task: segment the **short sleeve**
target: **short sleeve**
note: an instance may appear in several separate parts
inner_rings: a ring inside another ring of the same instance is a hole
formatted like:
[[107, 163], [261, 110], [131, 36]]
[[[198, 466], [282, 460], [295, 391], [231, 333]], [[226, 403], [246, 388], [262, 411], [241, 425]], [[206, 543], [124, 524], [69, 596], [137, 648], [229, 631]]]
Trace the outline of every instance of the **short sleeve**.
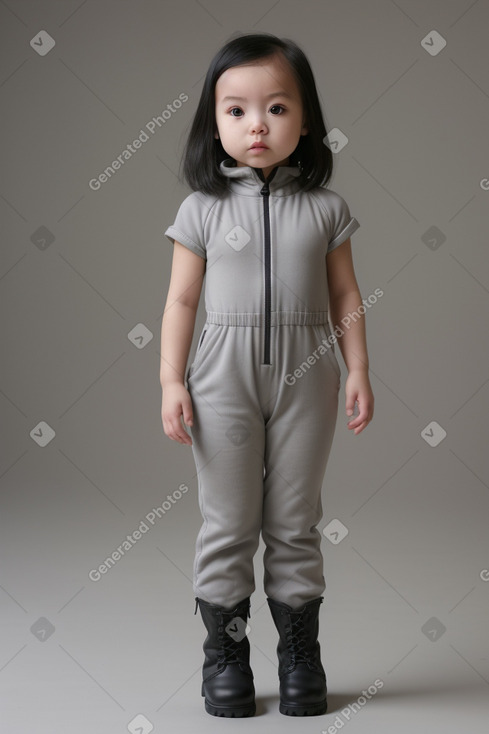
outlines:
[[327, 254], [340, 245], [354, 233], [361, 226], [356, 218], [352, 217], [347, 203], [340, 195], [330, 190], [327, 202], [328, 206], [327, 209], [330, 220], [331, 226], [327, 251]]
[[182, 202], [180, 206], [173, 224], [168, 227], [164, 234], [173, 245], [176, 240], [204, 259], [207, 259], [207, 255], [204, 238], [204, 226], [206, 218], [208, 214], [208, 210], [203, 204], [199, 197], [198, 192], [193, 192]]

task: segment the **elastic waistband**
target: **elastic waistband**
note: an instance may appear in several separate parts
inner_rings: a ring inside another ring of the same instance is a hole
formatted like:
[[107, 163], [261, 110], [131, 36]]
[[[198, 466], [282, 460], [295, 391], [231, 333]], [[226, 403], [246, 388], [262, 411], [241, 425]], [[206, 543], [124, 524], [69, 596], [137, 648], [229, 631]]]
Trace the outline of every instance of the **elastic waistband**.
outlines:
[[[281, 311], [271, 311], [271, 326], [288, 325], [316, 325], [328, 323], [328, 311], [315, 312]], [[206, 321], [211, 324], [219, 324], [235, 326], [248, 326], [265, 327], [265, 314], [261, 312], [257, 313], [233, 313], [207, 312], [207, 317]]]

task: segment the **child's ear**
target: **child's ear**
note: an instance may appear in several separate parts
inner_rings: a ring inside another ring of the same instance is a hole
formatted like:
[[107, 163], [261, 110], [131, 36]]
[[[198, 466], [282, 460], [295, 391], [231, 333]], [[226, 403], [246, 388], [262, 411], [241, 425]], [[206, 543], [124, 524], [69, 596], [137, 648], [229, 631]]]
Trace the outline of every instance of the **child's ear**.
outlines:
[[219, 139], [219, 133], [217, 131], [214, 133], [214, 137], [217, 139]]

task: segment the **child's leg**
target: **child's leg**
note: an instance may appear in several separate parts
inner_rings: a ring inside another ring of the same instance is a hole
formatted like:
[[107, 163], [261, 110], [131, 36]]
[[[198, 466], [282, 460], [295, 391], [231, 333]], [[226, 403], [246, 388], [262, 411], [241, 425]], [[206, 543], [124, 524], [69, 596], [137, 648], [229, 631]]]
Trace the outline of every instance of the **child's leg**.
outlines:
[[246, 357], [252, 359], [253, 345], [257, 340], [257, 330], [252, 327], [235, 330], [213, 325], [210, 332], [211, 342], [205, 346], [206, 351], [189, 377], [188, 387], [193, 403], [194, 425], [190, 430], [193, 442], [192, 448], [197, 471], [199, 502], [203, 523], [197, 536], [194, 569], [194, 594], [208, 602], [229, 608], [251, 595], [255, 588], [253, 561], [259, 542], [262, 518], [263, 491], [264, 423], [260, 408], [253, 369], [243, 369]]
[[[264, 589], [268, 596], [295, 608], [321, 595], [325, 588], [320, 533], [316, 527], [322, 516], [321, 488], [334, 434], [337, 417], [340, 380], [338, 364], [332, 355], [324, 354], [313, 364], [308, 366], [294, 384], [287, 384], [282, 376], [278, 385], [273, 411], [266, 424], [266, 440], [263, 518], [263, 538], [267, 547], [264, 554]], [[284, 372], [289, 374], [311, 354], [320, 339], [321, 331], [316, 327], [282, 327], [281, 340], [284, 352]]]
[[[214, 604], [229, 607], [251, 595], [255, 588], [253, 558], [258, 547], [262, 513], [263, 445], [263, 422], [258, 419], [238, 421], [216, 414], [212, 407], [207, 405], [199, 407], [199, 421], [205, 425], [203, 437], [193, 430], [194, 453], [198, 476], [199, 507], [204, 520], [196, 541], [196, 552], [194, 564], [194, 594]], [[241, 445], [235, 445], [232, 438], [225, 434], [230, 429], [235, 432], [242, 430], [250, 433]]]

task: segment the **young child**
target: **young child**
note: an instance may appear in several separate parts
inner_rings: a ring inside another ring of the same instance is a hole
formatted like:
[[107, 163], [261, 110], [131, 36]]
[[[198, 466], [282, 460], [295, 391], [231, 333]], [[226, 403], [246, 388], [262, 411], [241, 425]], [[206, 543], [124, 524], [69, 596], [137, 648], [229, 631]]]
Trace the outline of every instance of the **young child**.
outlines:
[[[328, 317], [334, 327], [363, 304], [353, 269], [350, 237], [360, 226], [343, 198], [325, 186], [332, 176], [332, 152], [324, 142], [326, 131], [313, 75], [307, 58], [294, 42], [267, 34], [247, 34], [231, 40], [213, 57], [184, 152], [184, 175], [193, 192], [181, 203], [175, 221], [164, 233], [174, 245], [171, 279], [163, 318], [161, 371], [163, 428], [168, 438], [191, 446], [197, 470], [200, 511], [204, 520], [196, 541], [193, 589], [207, 632], [201, 691], [207, 713], [219, 716], [250, 716], [256, 713], [254, 679], [249, 661], [250, 647], [246, 631], [254, 583], [253, 562], [261, 531], [264, 542], [264, 590], [279, 637], [277, 649], [281, 713], [288, 715], [318, 715], [327, 712], [327, 688], [318, 639], [319, 610], [325, 585], [320, 533], [316, 527], [322, 517], [321, 490], [336, 424], [341, 374]], [[374, 399], [369, 380], [364, 318], [359, 315], [337, 340], [349, 372], [345, 385], [347, 415], [352, 416], [356, 402], [359, 412], [347, 426], [358, 435], [372, 419]], [[204, 274], [206, 318], [193, 361], [185, 374]]]

